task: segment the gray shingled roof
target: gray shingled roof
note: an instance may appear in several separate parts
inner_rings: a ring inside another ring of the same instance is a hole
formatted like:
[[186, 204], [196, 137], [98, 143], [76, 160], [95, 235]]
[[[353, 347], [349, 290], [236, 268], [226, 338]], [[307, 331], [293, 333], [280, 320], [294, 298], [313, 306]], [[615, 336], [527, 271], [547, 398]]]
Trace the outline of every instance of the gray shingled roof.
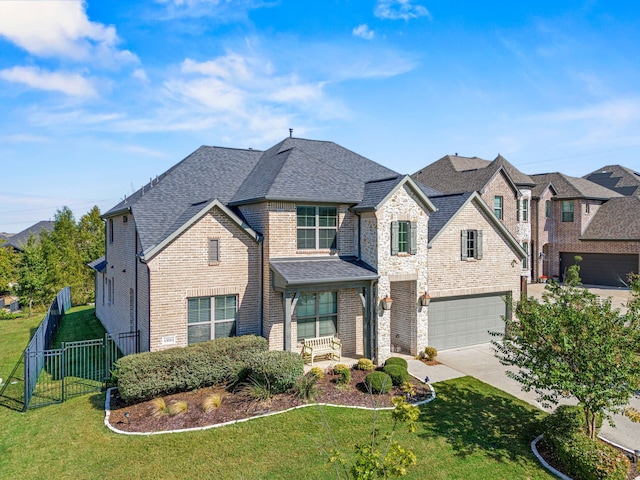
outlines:
[[581, 238], [583, 240], [640, 240], [640, 197], [634, 196], [624, 197], [612, 198], [600, 206]]
[[288, 286], [308, 285], [332, 283], [365, 281], [377, 279], [378, 275], [370, 266], [354, 257], [321, 257], [317, 258], [295, 259], [274, 259], [270, 261], [270, 267], [282, 277]]
[[474, 192], [466, 192], [464, 193], [430, 197], [430, 199], [437, 209], [438, 210], [429, 216], [428, 241], [431, 242], [435, 237], [449, 221], [460, 209]]
[[87, 264], [88, 267], [93, 269], [98, 272], [103, 272], [106, 267], [106, 258], [107, 257], [103, 256], [99, 258], [92, 261]]
[[355, 211], [370, 210], [375, 209], [386, 196], [403, 180], [404, 176], [394, 176], [394, 177], [367, 182], [364, 187], [364, 191], [362, 199], [354, 208]]
[[135, 217], [142, 250], [148, 252], [168, 238], [198, 211], [197, 205], [215, 198], [224, 205], [236, 205], [269, 199], [278, 200], [359, 203], [364, 195], [364, 186], [367, 181], [397, 176], [396, 172], [331, 142], [288, 138], [265, 151], [203, 146], [135, 193], [105, 213], [102, 217], [109, 217], [130, 209]]
[[501, 167], [515, 185], [522, 185], [533, 186], [534, 182], [529, 176], [522, 173], [500, 155], [493, 161], [484, 160], [476, 157], [463, 157], [447, 155], [413, 174], [412, 178], [418, 182], [446, 194], [460, 193], [471, 191], [481, 191]]
[[640, 195], [640, 173], [634, 171], [626, 167], [619, 165], [608, 165], [582, 177], [602, 186], [613, 190], [623, 195]]
[[54, 221], [41, 221], [12, 236], [7, 240], [7, 244], [13, 247], [18, 250], [22, 250], [22, 249], [29, 239], [30, 235], [38, 236], [43, 230], [49, 232], [53, 230], [55, 223]]
[[560, 173], [556, 172], [543, 174], [531, 175], [531, 178], [535, 181], [536, 185], [548, 185], [550, 182], [556, 192], [556, 199], [584, 198], [605, 200], [607, 199], [621, 196], [621, 195], [607, 188], [601, 186], [584, 178], [573, 177]]

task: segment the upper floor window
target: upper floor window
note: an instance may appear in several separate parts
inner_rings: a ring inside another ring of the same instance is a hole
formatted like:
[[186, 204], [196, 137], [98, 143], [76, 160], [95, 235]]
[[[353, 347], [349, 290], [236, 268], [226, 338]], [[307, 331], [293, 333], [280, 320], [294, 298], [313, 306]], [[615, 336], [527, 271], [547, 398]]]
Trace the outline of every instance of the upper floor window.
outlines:
[[523, 199], [522, 202], [522, 220], [523, 222], [527, 222], [528, 220], [528, 208], [529, 204], [528, 199]]
[[225, 295], [227, 296], [206, 297], [188, 298], [188, 309], [187, 315], [188, 327], [188, 344], [206, 341], [218, 338], [236, 336], [237, 300], [236, 295]]
[[503, 219], [503, 197], [501, 196], [495, 196], [494, 199], [494, 213], [497, 218], [501, 220]]
[[219, 252], [219, 238], [210, 238], [209, 241], [208, 256], [210, 265], [214, 265], [219, 263], [220, 259]]
[[550, 200], [546, 200], [545, 203], [545, 216], [546, 218], [550, 218], [551, 216], [551, 202]]
[[391, 225], [391, 255], [397, 255], [403, 253], [415, 255], [417, 252], [417, 223], [408, 221], [393, 221]]
[[483, 235], [482, 230], [461, 230], [461, 259], [463, 260], [475, 258], [479, 260], [482, 259]]
[[572, 201], [562, 201], [561, 207], [562, 209], [562, 222], [573, 222], [574, 220], [574, 202]]
[[585, 204], [585, 213], [588, 214], [590, 213], [590, 205], [587, 201]]
[[297, 249], [337, 249], [337, 207], [309, 206], [297, 206]]
[[114, 239], [114, 224], [113, 219], [109, 219], [108, 221], [109, 239], [109, 243], [113, 243]]
[[522, 243], [522, 247], [526, 255], [525, 256], [522, 261], [522, 267], [523, 269], [527, 269], [528, 267], [528, 254], [529, 256], [528, 249], [529, 245], [525, 242], [526, 243]]

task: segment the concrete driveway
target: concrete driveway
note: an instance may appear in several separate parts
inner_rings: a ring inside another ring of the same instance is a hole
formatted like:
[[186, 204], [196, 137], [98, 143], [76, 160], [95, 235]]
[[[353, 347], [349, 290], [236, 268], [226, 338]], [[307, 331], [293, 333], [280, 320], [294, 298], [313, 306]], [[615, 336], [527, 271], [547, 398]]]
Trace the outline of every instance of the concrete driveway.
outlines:
[[[493, 346], [489, 343], [469, 347], [440, 351], [437, 358], [441, 365], [433, 366], [427, 366], [423, 363], [414, 359], [409, 360], [409, 371], [414, 375], [420, 378], [428, 377], [432, 383], [468, 375], [476, 378], [546, 411], [537, 400], [535, 393], [522, 391], [520, 384], [505, 375], [508, 368], [500, 364], [494, 353]], [[615, 429], [605, 421], [599, 435], [612, 442], [631, 450], [640, 449], [640, 423], [634, 423], [623, 415], [613, 415]], [[616, 288], [593, 287], [589, 286], [589, 290], [604, 297], [611, 297], [613, 306], [622, 308], [630, 296], [628, 289]], [[544, 289], [544, 284], [530, 284], [528, 290], [528, 295], [540, 298]], [[630, 406], [640, 410], [640, 396], [635, 395], [630, 402]], [[565, 400], [561, 403], [577, 403]]]

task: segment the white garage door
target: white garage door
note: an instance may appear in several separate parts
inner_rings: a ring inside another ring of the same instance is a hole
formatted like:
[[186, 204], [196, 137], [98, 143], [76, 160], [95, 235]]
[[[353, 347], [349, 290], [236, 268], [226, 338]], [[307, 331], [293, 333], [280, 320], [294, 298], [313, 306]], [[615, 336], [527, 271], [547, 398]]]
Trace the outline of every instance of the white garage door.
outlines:
[[502, 317], [507, 315], [507, 305], [503, 299], [509, 294], [505, 292], [496, 294], [445, 298], [432, 300], [429, 306], [429, 345], [441, 350], [478, 344], [488, 342], [495, 338], [490, 335], [489, 331], [504, 333], [505, 325]]

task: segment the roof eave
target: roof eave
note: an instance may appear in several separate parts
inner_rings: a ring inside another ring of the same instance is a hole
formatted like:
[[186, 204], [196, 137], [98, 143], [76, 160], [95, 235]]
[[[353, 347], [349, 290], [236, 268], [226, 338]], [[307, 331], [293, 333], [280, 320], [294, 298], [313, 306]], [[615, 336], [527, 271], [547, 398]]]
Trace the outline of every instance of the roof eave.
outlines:
[[119, 208], [119, 209], [111, 211], [109, 211], [101, 215], [100, 218], [104, 220], [113, 217], [126, 213], [131, 213], [131, 207], [129, 204], [128, 206]]

